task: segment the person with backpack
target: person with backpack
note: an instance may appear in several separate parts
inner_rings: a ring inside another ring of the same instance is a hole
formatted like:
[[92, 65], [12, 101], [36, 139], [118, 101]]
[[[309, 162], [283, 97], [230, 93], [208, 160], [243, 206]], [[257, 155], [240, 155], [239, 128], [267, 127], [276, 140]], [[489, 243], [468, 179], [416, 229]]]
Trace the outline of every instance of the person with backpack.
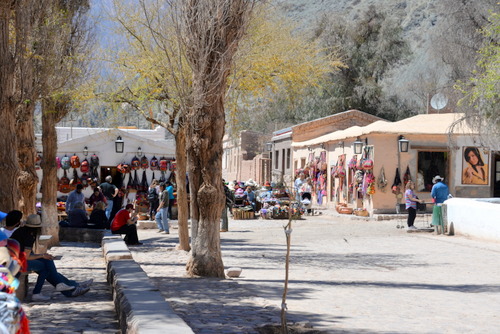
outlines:
[[173, 206], [175, 201], [174, 190], [172, 183], [169, 181], [167, 181], [166, 184], [166, 190], [168, 193], [169, 198], [168, 211], [168, 218], [172, 220], [172, 208]]
[[157, 189], [158, 185], [158, 181], [154, 178], [151, 184], [148, 189], [147, 195], [147, 199], [149, 203], [149, 216], [151, 220], [156, 219], [153, 217], [155, 217], [159, 204], [159, 197]]
[[105, 182], [100, 184], [99, 188], [100, 188], [106, 198], [107, 202], [107, 206], [105, 212], [108, 219], [110, 219], [111, 214], [113, 207], [113, 200], [116, 196], [118, 193], [118, 188], [113, 184], [112, 183], [112, 177], [113, 176], [109, 175], [105, 177]]

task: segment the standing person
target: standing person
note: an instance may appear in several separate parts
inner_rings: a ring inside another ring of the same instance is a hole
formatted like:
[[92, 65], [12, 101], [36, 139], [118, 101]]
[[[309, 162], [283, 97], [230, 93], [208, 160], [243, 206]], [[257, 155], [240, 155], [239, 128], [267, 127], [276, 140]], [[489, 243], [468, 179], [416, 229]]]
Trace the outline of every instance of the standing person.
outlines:
[[414, 189], [415, 185], [413, 181], [409, 180], [406, 185], [405, 198], [405, 206], [408, 213], [407, 225], [409, 230], [414, 230], [418, 229], [414, 226], [414, 222], [416, 217], [417, 203], [421, 202], [416, 195], [415, 196]]
[[305, 181], [305, 174], [302, 172], [300, 172], [298, 177], [294, 182], [294, 189], [297, 202], [301, 203], [299, 202], [301, 201], [300, 194], [300, 189], [302, 185]]
[[88, 225], [89, 228], [102, 229], [109, 229], [109, 222], [106, 216], [105, 211], [106, 204], [104, 202], [100, 201], [95, 206], [90, 216], [89, 222]]
[[[40, 216], [33, 214], [28, 217], [24, 226], [20, 227], [12, 234], [12, 238], [18, 241], [21, 248], [20, 250], [25, 252], [27, 261], [27, 270], [36, 272], [38, 276], [33, 292], [32, 301], [48, 301], [51, 297], [42, 295], [41, 292], [45, 280], [55, 287], [57, 292], [60, 292], [67, 297], [74, 297], [82, 295], [88, 292], [93, 281], [92, 279], [81, 283], [68, 279], [57, 271], [53, 260], [53, 256], [47, 253], [41, 254], [37, 254], [33, 252], [33, 247], [36, 240], [40, 234], [42, 226]], [[10, 219], [7, 223], [16, 225], [21, 222]]]
[[156, 214], [159, 204], [159, 196], [157, 190], [158, 182], [155, 178], [151, 183], [148, 189], [147, 196], [147, 197], [149, 204], [149, 216], [151, 220], [153, 220]]
[[76, 189], [70, 193], [67, 199], [65, 206], [66, 213], [69, 214], [77, 202], [78, 203], [84, 203], [85, 199], [85, 197], [83, 193], [82, 192], [83, 188], [83, 184], [77, 184]]
[[228, 207], [231, 212], [233, 201], [233, 197], [232, 193], [228, 187], [225, 183], [225, 179], [222, 180], [225, 197], [225, 204], [223, 209], [221, 218], [222, 220], [220, 231], [221, 232], [227, 232], [228, 230], [228, 217], [227, 213]]
[[157, 212], [155, 218], [159, 231], [157, 232], [165, 232], [165, 234], [169, 234], [168, 215], [169, 196], [165, 183], [160, 183], [160, 189], [159, 204]]
[[137, 245], [143, 245], [138, 239], [136, 223], [138, 219], [137, 214], [134, 209], [133, 204], [127, 204], [125, 208], [118, 211], [113, 220], [111, 226], [111, 230], [113, 234], [125, 234], [124, 240], [126, 244], [130, 246]]
[[432, 180], [434, 184], [431, 191], [431, 195], [434, 200], [435, 204], [441, 204], [447, 199], [448, 199], [449, 194], [449, 190], [448, 186], [444, 183], [444, 179], [441, 176], [437, 175]]
[[95, 187], [93, 193], [89, 198], [88, 203], [90, 207], [95, 208], [96, 204], [99, 202], [103, 202], [106, 204], [107, 201], [106, 198], [99, 188], [100, 187]]
[[166, 184], [166, 190], [168, 193], [168, 197], [169, 201], [168, 206], [168, 218], [172, 220], [172, 208], [174, 204], [175, 201], [174, 190], [172, 183], [169, 181], [167, 181]]
[[109, 175], [105, 177], [105, 182], [100, 185], [99, 187], [103, 193], [107, 201], [107, 206], [105, 212], [108, 219], [110, 219], [111, 214], [113, 207], [113, 200], [116, 196], [118, 193], [118, 188], [110, 182], [112, 182], [112, 177], [113, 176]]
[[467, 184], [488, 184], [487, 173], [487, 166], [483, 161], [482, 157], [477, 147], [467, 147], [464, 151], [464, 157], [465, 161], [470, 165], [464, 169], [462, 179], [462, 183]]

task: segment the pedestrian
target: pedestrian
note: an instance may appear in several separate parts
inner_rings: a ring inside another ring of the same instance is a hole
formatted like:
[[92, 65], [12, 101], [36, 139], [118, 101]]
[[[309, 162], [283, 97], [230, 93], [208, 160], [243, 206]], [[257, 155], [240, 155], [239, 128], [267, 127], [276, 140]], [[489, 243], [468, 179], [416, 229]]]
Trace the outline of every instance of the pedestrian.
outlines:
[[421, 202], [415, 194], [414, 191], [414, 186], [415, 186], [414, 182], [410, 180], [411, 181], [408, 181], [406, 185], [405, 198], [405, 205], [406, 209], [408, 212], [408, 218], [407, 220], [408, 230], [414, 230], [418, 229], [414, 226], [414, 222], [416, 217], [417, 203]]
[[301, 200], [300, 195], [300, 189], [302, 185], [305, 181], [305, 174], [302, 172], [300, 172], [299, 175], [294, 182], [294, 189], [297, 202], [300, 203]]
[[113, 234], [125, 234], [124, 240], [127, 245], [131, 246], [138, 245], [143, 245], [138, 239], [136, 223], [138, 219], [137, 214], [135, 211], [133, 204], [127, 204], [125, 208], [117, 212], [112, 222], [111, 226], [111, 230]]
[[228, 187], [225, 183], [225, 182], [224, 178], [222, 181], [223, 185], [223, 188], [225, 196], [225, 202], [221, 218], [222, 220], [221, 225], [220, 232], [227, 232], [228, 230], [228, 219], [227, 210], [229, 209], [232, 215], [233, 196], [232, 193]]
[[433, 179], [432, 181], [434, 185], [433, 186], [431, 191], [431, 195], [434, 201], [434, 203], [438, 204], [442, 204], [446, 199], [448, 199], [449, 194], [449, 190], [448, 186], [444, 183], [444, 178], [438, 175], [436, 175]]
[[147, 196], [148, 201], [149, 205], [149, 216], [151, 220], [153, 220], [156, 214], [159, 204], [159, 197], [157, 189], [158, 183], [158, 182], [155, 178], [151, 183], [148, 189]]
[[166, 189], [166, 184], [161, 182], [160, 187], [159, 204], [157, 212], [155, 216], [155, 219], [159, 230], [158, 231], [159, 233], [164, 232], [165, 234], [169, 234], [168, 216], [169, 196], [168, 192]]
[[73, 208], [76, 203], [84, 203], [85, 199], [85, 197], [83, 193], [82, 192], [83, 188], [83, 184], [77, 184], [75, 190], [70, 193], [67, 199], [65, 206], [66, 213], [69, 214], [70, 212]]
[[[21, 248], [20, 250], [25, 252], [27, 263], [27, 272], [32, 271], [37, 272], [38, 276], [33, 292], [32, 301], [47, 301], [51, 299], [51, 296], [46, 296], [41, 293], [45, 280], [55, 287], [56, 291], [61, 293], [67, 297], [74, 297], [82, 295], [88, 292], [93, 281], [92, 279], [79, 283], [73, 280], [70, 280], [58, 272], [55, 265], [53, 256], [47, 253], [39, 254], [34, 253], [33, 247], [37, 239], [41, 232], [41, 221], [40, 216], [36, 214], [31, 214], [27, 219], [26, 223], [21, 227], [15, 230], [11, 237], [19, 242]], [[10, 226], [20, 224], [21, 214], [20, 220], [8, 219], [6, 223]], [[15, 218], [20, 217], [16, 213]]]
[[118, 193], [118, 188], [110, 182], [112, 182], [112, 177], [113, 176], [109, 175], [105, 177], [105, 182], [101, 184], [100, 185], [99, 187], [104, 195], [107, 201], [107, 206], [105, 212], [108, 219], [110, 219], [111, 214], [113, 207], [113, 200], [116, 196]]
[[166, 190], [168, 193], [169, 202], [168, 205], [168, 217], [171, 221], [173, 219], [172, 216], [172, 208], [174, 205], [175, 199], [174, 192], [174, 188], [171, 182], [167, 180], [166, 185]]

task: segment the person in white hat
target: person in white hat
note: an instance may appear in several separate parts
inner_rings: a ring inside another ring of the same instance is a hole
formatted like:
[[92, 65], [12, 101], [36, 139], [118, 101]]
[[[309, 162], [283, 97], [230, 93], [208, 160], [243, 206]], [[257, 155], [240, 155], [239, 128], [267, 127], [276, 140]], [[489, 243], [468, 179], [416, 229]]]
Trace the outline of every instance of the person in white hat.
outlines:
[[432, 181], [434, 184], [431, 191], [431, 196], [436, 204], [440, 204], [444, 202], [448, 198], [449, 194], [449, 189], [447, 185], [443, 182], [444, 180], [445, 179], [438, 175], [436, 175], [433, 179]]

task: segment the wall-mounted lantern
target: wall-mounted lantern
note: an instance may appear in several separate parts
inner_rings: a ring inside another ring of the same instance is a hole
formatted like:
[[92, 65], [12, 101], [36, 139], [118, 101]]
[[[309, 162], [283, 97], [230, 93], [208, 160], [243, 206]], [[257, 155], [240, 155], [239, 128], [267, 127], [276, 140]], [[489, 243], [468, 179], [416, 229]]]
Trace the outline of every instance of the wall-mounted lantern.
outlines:
[[124, 141], [123, 141], [121, 136], [118, 136], [116, 140], [115, 141], [115, 152], [118, 153], [123, 153], [124, 151]]
[[83, 154], [86, 158], [88, 155], [88, 148], [86, 145], [83, 150]]
[[353, 146], [354, 154], [360, 154], [362, 153], [363, 143], [360, 138], [361, 137], [357, 137], [356, 141], [354, 141]]
[[140, 159], [141, 158], [143, 154], [142, 151], [141, 147], [138, 147], [137, 155]]
[[404, 153], [408, 152], [409, 148], [409, 140], [405, 139], [403, 135], [400, 135], [398, 138], [398, 144], [399, 152], [403, 152]]
[[272, 151], [273, 143], [271, 142], [267, 142], [265, 145], [265, 150], [268, 151]]

